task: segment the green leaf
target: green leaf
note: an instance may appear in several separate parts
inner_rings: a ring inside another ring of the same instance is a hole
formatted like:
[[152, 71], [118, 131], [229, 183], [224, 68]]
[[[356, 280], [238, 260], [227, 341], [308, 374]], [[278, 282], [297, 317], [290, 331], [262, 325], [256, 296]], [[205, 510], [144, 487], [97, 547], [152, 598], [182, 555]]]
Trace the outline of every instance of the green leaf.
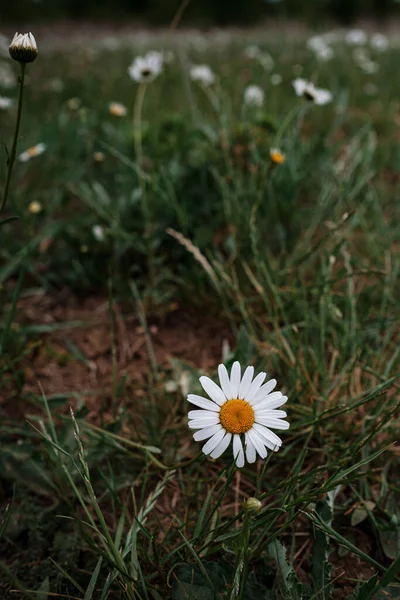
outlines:
[[42, 583], [38, 591], [36, 598], [36, 600], [48, 600], [49, 596], [50, 588], [49, 577], [46, 577], [44, 581]]
[[364, 501], [361, 505], [356, 507], [352, 513], [351, 518], [351, 525], [354, 527], [362, 522], [368, 517], [368, 513], [373, 511], [376, 505], [373, 501]]
[[96, 567], [93, 573], [84, 597], [84, 600], [91, 600], [99, 574], [102, 562], [102, 557], [100, 557], [96, 565]]
[[303, 596], [303, 591], [302, 586], [298, 580], [292, 565], [288, 561], [286, 555], [286, 547], [276, 539], [268, 545], [268, 553], [275, 561], [277, 563], [278, 571], [277, 577], [278, 581], [281, 585], [284, 596], [288, 600], [300, 600]]

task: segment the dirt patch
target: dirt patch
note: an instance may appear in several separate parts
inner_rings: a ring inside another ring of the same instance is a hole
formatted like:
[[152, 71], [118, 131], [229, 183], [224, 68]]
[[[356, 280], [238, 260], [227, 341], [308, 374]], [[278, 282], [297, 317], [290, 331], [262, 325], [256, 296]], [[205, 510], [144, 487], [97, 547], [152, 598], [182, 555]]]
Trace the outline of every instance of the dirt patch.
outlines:
[[[108, 298], [88, 298], [81, 301], [65, 293], [58, 295], [33, 296], [21, 299], [18, 304], [16, 322], [30, 333], [30, 350], [19, 365], [24, 377], [23, 396], [40, 393], [40, 386], [47, 396], [66, 395], [72, 402], [78, 393], [86, 395], [88, 406], [95, 405], [97, 413], [99, 399], [105, 399], [123, 380], [125, 389], [139, 390], [147, 384], [154, 365], [165, 375], [171, 367], [171, 359], [179, 359], [199, 370], [206, 371], [220, 362], [223, 340], [233, 342], [228, 324], [221, 322], [221, 318], [190, 313], [177, 308], [165, 315], [149, 317], [146, 327], [132, 311], [115, 302], [110, 309]], [[10, 394], [2, 392], [0, 399], [4, 409], [11, 401]]]

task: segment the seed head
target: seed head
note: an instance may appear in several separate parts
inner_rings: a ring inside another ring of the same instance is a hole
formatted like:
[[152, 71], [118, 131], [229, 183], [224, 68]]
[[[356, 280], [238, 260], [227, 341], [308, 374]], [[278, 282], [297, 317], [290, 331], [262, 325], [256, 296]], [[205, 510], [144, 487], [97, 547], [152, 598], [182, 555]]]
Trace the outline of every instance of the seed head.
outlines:
[[14, 37], [9, 47], [9, 53], [12, 58], [17, 61], [21, 63], [28, 63], [32, 62], [36, 59], [38, 52], [36, 41], [32, 33], [20, 34], [17, 32]]

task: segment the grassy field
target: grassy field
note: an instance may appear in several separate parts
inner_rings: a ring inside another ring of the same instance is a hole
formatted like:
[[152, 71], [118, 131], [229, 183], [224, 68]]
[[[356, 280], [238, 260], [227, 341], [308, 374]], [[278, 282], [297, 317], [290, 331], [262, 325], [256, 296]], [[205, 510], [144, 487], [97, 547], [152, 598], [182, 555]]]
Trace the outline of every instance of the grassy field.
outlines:
[[[386, 599], [400, 597], [399, 368], [400, 115], [399, 42], [341, 33], [318, 40], [259, 32], [137, 34], [131, 39], [115, 36], [38, 42], [39, 56], [27, 69], [22, 120], [8, 202], [0, 220], [17, 216], [0, 227], [0, 510], [0, 597], [37, 599], [244, 600]], [[198, 378], [206, 374], [216, 382], [219, 363], [231, 368], [235, 360], [267, 373], [289, 399], [285, 408], [290, 430], [279, 432], [283, 447], [237, 469], [231, 447], [216, 461], [202, 453], [188, 426], [188, 393], [202, 393]], [[5, 55], [0, 58], [0, 96], [13, 99], [11, 107], [0, 109], [0, 145], [11, 147], [16, 120], [18, 64]], [[147, 84], [134, 82], [127, 73], [133, 58], [150, 50], [164, 50], [161, 73]], [[331, 92], [333, 99], [322, 106], [296, 95], [292, 81], [300, 76]], [[216, 79], [209, 85], [191, 80], [192, 65], [209, 65]], [[264, 101], [244, 102], [248, 85], [261, 86]], [[46, 146], [37, 156], [19, 154], [38, 143]], [[127, 113], [116, 117], [108, 105], [121, 102]], [[6, 176], [5, 161], [0, 168], [2, 190]]]

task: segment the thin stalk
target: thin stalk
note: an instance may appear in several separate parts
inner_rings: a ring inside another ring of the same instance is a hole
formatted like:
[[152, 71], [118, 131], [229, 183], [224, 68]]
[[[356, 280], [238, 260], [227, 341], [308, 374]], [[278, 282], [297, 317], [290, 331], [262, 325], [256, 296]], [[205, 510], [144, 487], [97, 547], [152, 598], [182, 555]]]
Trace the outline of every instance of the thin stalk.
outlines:
[[22, 112], [23, 96], [25, 72], [26, 63], [20, 63], [21, 67], [21, 72], [18, 80], [19, 88], [19, 92], [17, 116], [16, 125], [15, 129], [13, 142], [10, 153], [7, 159], [7, 166], [8, 166], [5, 185], [1, 202], [0, 207], [0, 214], [2, 213], [5, 207], [8, 195], [11, 178], [12, 171], [16, 156], [16, 150]]

